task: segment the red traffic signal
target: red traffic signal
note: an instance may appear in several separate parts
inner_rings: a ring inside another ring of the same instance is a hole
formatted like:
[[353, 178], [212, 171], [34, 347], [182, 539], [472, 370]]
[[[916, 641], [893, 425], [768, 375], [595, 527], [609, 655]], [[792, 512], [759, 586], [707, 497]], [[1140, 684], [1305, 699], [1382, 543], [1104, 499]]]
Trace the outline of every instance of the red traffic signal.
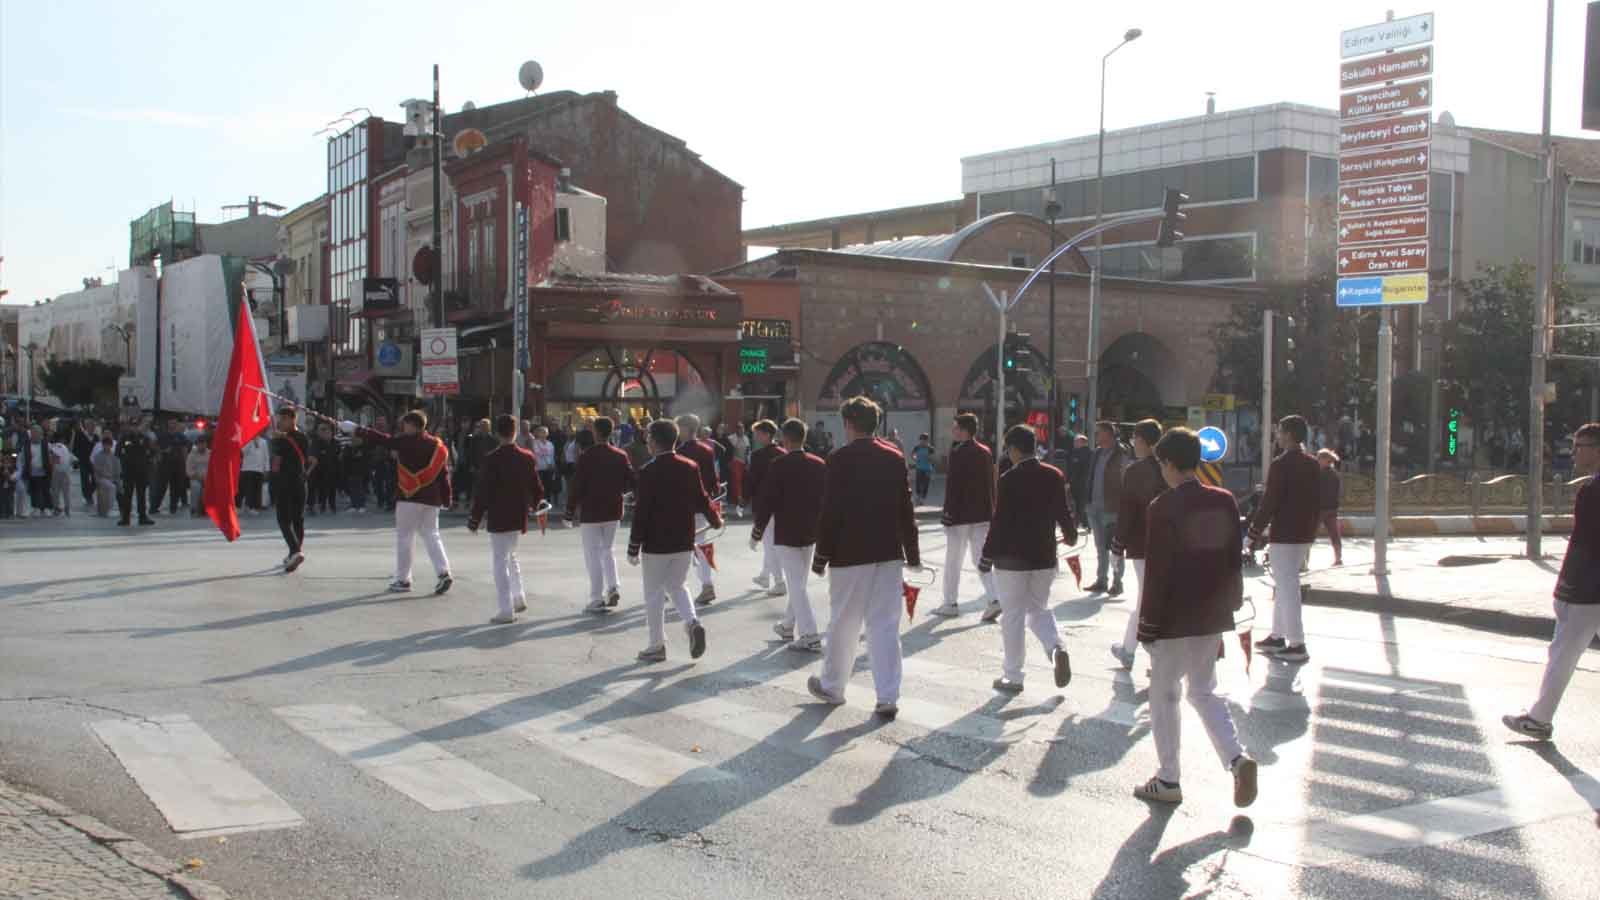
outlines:
[[1156, 245], [1160, 247], [1170, 247], [1184, 239], [1183, 225], [1187, 217], [1180, 207], [1190, 201], [1189, 196], [1178, 189], [1167, 187], [1163, 204], [1164, 217], [1159, 226]]

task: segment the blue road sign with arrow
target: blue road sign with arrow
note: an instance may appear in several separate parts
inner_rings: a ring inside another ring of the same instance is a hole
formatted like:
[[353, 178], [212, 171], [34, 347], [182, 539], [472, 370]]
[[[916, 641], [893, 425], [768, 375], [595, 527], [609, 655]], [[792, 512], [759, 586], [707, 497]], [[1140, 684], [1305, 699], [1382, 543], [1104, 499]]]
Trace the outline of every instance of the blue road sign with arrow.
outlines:
[[1201, 461], [1209, 463], [1220, 461], [1226, 454], [1228, 445], [1226, 434], [1220, 429], [1214, 426], [1209, 426], [1199, 430], [1198, 435], [1201, 447]]

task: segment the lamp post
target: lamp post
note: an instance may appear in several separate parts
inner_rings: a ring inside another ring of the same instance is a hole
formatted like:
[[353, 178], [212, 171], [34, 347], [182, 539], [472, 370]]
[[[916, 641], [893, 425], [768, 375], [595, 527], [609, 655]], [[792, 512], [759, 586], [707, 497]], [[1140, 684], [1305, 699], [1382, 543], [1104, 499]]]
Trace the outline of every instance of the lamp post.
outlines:
[[[1057, 386], [1058, 376], [1056, 338], [1056, 274], [1055, 263], [1052, 259], [1049, 270], [1050, 278], [1049, 288], [1047, 353], [1049, 358], [1048, 407], [1048, 422], [1047, 459], [1053, 463], [1059, 424], [1059, 394]], [[1050, 227], [1051, 253], [1057, 246], [1056, 222], [1061, 211], [1056, 188], [1056, 159], [1051, 157], [1051, 183], [1045, 206], [1046, 215]]]
[[26, 419], [31, 423], [33, 419], [33, 412], [35, 389], [35, 383], [37, 379], [37, 373], [35, 365], [35, 355], [40, 349], [37, 343], [31, 341], [21, 348], [27, 355], [29, 363], [29, 386], [27, 404]]
[[[1099, 350], [1101, 321], [1101, 307], [1100, 300], [1103, 259], [1103, 232], [1096, 235], [1094, 262], [1091, 271], [1090, 294], [1090, 318], [1087, 361], [1088, 393], [1085, 423], [1090, 424], [1098, 419]], [[1142, 29], [1132, 28], [1125, 32], [1123, 41], [1102, 57], [1097, 161], [1095, 226], [1100, 225], [1104, 214], [1103, 198], [1105, 83], [1108, 60], [1115, 52], [1142, 35]]]

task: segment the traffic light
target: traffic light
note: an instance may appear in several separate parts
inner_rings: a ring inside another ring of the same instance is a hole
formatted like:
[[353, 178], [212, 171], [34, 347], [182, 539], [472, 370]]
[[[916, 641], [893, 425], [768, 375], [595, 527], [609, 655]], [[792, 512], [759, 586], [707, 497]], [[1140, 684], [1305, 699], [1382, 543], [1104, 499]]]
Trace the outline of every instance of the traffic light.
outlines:
[[1077, 433], [1080, 429], [1082, 416], [1081, 397], [1078, 393], [1068, 394], [1067, 403], [1066, 424], [1070, 431]]
[[1163, 206], [1164, 217], [1160, 223], [1156, 245], [1160, 247], [1171, 247], [1184, 239], [1184, 225], [1187, 217], [1180, 207], [1189, 201], [1188, 195], [1175, 188], [1166, 188]]
[[1006, 374], [1023, 374], [1031, 371], [1026, 351], [1030, 334], [1026, 333], [1015, 332], [1007, 335], [1003, 348], [1003, 364]]
[[1446, 424], [1445, 447], [1445, 455], [1449, 458], [1454, 458], [1458, 455], [1459, 444], [1461, 409], [1452, 407], [1449, 411]]

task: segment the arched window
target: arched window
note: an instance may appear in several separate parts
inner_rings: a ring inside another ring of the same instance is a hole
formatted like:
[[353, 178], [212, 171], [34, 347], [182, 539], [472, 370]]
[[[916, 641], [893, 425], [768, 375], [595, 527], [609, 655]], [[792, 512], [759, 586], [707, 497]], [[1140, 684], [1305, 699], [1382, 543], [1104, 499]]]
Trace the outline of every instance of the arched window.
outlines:
[[927, 376], [916, 359], [900, 345], [888, 342], [874, 341], [858, 345], [843, 355], [830, 372], [822, 387], [816, 409], [822, 416], [821, 421], [837, 443], [843, 440], [843, 429], [837, 412], [844, 401], [855, 396], [865, 396], [879, 404], [886, 412], [880, 424], [880, 432], [887, 437], [899, 431], [903, 449], [910, 449], [919, 434], [931, 430], [932, 403]]

